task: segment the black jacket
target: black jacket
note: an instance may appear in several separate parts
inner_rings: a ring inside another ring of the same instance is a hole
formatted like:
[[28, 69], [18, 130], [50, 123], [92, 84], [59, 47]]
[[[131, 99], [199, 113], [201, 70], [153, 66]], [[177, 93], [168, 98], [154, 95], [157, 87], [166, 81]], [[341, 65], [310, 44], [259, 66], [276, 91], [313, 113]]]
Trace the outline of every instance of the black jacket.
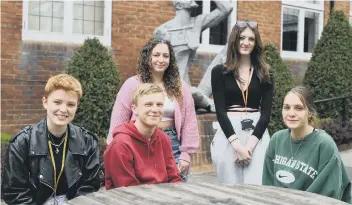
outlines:
[[[53, 193], [54, 182], [53, 177], [53, 168], [48, 147], [47, 130], [46, 121], [42, 120], [37, 124], [32, 127], [28, 126], [11, 138], [5, 162], [4, 173], [2, 187], [4, 201], [8, 204], [43, 204]], [[68, 186], [67, 195], [68, 200], [81, 195], [99, 190], [100, 185], [99, 172], [100, 167], [99, 156], [99, 147], [98, 138], [93, 134], [83, 128], [69, 124], [69, 135], [67, 155], [65, 160], [64, 173], [66, 176]]]

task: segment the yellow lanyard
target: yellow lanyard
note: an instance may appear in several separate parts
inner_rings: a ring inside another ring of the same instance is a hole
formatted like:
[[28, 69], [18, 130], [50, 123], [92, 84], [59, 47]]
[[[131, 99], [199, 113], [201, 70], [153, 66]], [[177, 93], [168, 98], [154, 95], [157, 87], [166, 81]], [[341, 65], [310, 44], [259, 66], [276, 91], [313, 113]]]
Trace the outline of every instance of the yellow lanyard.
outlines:
[[[246, 108], [248, 100], [249, 87], [250, 81], [250, 76], [251, 76], [253, 71], [252, 70], [251, 68], [251, 72], [250, 70], [247, 82], [247, 87], [245, 88], [244, 86], [243, 89], [241, 83], [239, 83], [240, 85], [241, 90], [244, 103], [245, 107], [245, 114], [247, 114], [247, 110]], [[245, 90], [247, 90], [246, 94], [245, 92], [244, 94]]]
[[[54, 170], [54, 192], [56, 193], [59, 180], [63, 172], [64, 168], [65, 156], [66, 152], [66, 148], [68, 133], [68, 128], [66, 131], [64, 146], [62, 161], [61, 168], [60, 172], [58, 177], [56, 175], [56, 168], [55, 161], [50, 140], [48, 140], [49, 149], [52, 162]], [[57, 177], [57, 179], [55, 178]]]

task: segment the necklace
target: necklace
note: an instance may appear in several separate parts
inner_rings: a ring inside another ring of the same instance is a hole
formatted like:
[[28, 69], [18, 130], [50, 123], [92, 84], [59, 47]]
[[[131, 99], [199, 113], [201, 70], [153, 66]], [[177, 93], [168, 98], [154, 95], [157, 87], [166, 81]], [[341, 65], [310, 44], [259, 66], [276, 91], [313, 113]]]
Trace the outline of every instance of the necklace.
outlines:
[[[59, 153], [59, 149], [61, 145], [62, 145], [66, 138], [67, 137], [62, 137], [62, 139], [60, 143], [59, 144], [55, 144], [52, 138], [48, 132], [48, 136], [50, 139], [51, 146], [52, 144], [55, 148], [55, 154], [58, 154]], [[66, 133], [67, 135], [67, 130]]]
[[291, 152], [291, 157], [292, 161], [294, 158], [298, 152], [298, 151], [300, 148], [304, 140], [304, 137], [299, 144], [298, 148], [296, 149], [295, 154], [293, 154], [292, 145], [292, 139], [290, 144]]
[[[296, 149], [294, 154], [293, 155], [292, 144], [292, 138], [291, 141], [290, 145], [291, 151], [291, 159], [293, 160], [296, 155], [298, 152], [302, 144], [305, 139], [305, 137], [304, 137], [299, 144], [298, 148]], [[314, 127], [312, 133], [316, 130], [315, 129]]]

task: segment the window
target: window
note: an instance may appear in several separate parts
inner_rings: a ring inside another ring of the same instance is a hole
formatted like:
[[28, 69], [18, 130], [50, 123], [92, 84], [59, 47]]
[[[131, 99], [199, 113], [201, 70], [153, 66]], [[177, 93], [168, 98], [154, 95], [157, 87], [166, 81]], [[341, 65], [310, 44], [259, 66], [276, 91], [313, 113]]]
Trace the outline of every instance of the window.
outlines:
[[50, 41], [54, 42], [77, 43], [83, 43], [86, 38], [91, 37], [97, 37], [105, 46], [110, 46], [111, 42], [111, 1], [77, 1], [55, 0], [39, 0], [35, 1], [23, 1], [23, 22], [22, 39], [25, 40]]
[[[197, 51], [200, 52], [215, 52], [217, 53], [221, 51], [223, 47], [227, 42], [228, 35], [230, 34], [232, 28], [236, 22], [237, 0], [229, 0], [233, 6], [233, 10], [231, 14], [224, 20], [218, 25], [203, 31], [201, 36], [200, 45]], [[191, 16], [196, 16], [200, 14], [204, 14], [209, 13], [217, 8], [215, 3], [212, 1], [195, 1], [200, 6], [192, 11]]]
[[314, 49], [316, 43], [320, 37], [324, 24], [323, 20], [324, 6], [324, 2], [319, 0], [311, 1], [301, 1], [297, 2], [288, 0], [283, 0], [282, 5], [282, 16], [281, 55], [284, 58], [291, 58], [296, 59], [309, 60]]
[[352, 0], [350, 0], [350, 17], [349, 18], [351, 26], [352, 26]]

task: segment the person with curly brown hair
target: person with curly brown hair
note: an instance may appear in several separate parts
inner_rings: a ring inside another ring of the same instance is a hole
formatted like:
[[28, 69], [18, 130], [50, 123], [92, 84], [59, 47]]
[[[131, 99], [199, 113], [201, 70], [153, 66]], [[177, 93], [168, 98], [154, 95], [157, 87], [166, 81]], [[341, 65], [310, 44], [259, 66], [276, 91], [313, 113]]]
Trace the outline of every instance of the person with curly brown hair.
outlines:
[[112, 132], [114, 128], [132, 120], [136, 119], [136, 115], [132, 112], [132, 99], [131, 94], [141, 83], [153, 83], [159, 86], [163, 91], [165, 95], [164, 108], [164, 113], [161, 122], [157, 125], [170, 137], [173, 153], [180, 172], [184, 180], [187, 178], [191, 162], [190, 154], [196, 152], [199, 146], [199, 137], [193, 99], [189, 87], [180, 77], [179, 71], [176, 62], [175, 54], [169, 41], [161, 40], [156, 38], [152, 38], [144, 45], [140, 52], [136, 76], [131, 77], [125, 81], [118, 93], [111, 116], [109, 133], [107, 139], [107, 145], [113, 140]]

